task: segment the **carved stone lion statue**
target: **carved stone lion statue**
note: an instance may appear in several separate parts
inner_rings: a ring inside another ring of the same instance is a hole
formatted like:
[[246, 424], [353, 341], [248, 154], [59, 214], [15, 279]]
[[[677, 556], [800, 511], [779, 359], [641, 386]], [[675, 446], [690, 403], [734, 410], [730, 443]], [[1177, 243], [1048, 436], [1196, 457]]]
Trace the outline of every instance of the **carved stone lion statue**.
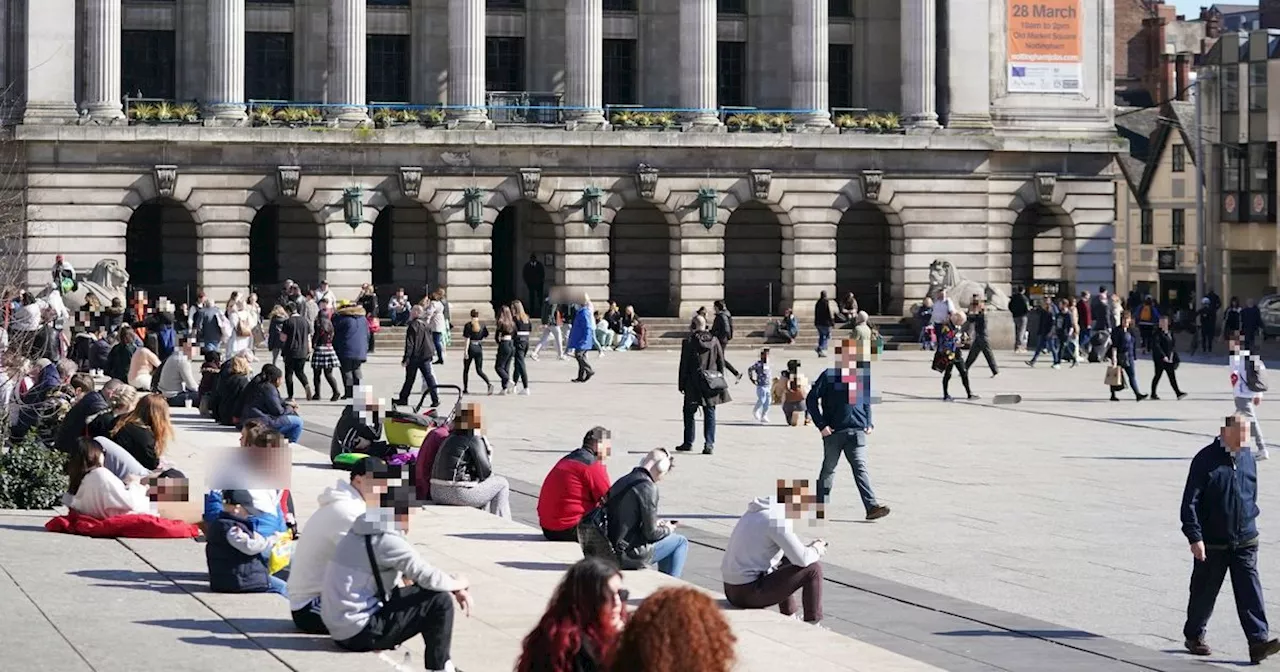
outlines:
[[967, 306], [971, 297], [976, 294], [983, 297], [989, 310], [1007, 311], [1009, 299], [1003, 292], [988, 283], [964, 279], [949, 261], [938, 259], [931, 263], [929, 269], [929, 285], [928, 296], [932, 297], [940, 290], [945, 290], [948, 296], [955, 300], [958, 306]]
[[[109, 306], [112, 300], [117, 298], [124, 302], [129, 281], [129, 273], [116, 259], [107, 259], [98, 261], [91, 271], [79, 280], [77, 291], [63, 294], [62, 299], [68, 310], [74, 313], [84, 305], [87, 295], [91, 293], [97, 296], [102, 306]], [[42, 298], [58, 290], [51, 284], [41, 294]]]

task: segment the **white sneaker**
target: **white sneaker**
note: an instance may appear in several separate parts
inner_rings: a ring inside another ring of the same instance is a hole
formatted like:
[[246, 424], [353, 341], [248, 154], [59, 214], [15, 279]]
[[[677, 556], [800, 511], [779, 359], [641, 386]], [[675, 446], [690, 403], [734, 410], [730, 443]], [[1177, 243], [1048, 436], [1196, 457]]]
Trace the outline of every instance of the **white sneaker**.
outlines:
[[770, 424], [770, 421], [767, 415], [762, 415], [761, 417], [760, 415], [760, 420], [761, 424]]
[[1256, 454], [1256, 461], [1264, 461], [1269, 459], [1269, 451], [1265, 448]]
[[533, 352], [528, 356], [534, 361], [539, 361], [539, 356], [537, 352]]
[[524, 395], [525, 396], [529, 396], [530, 394], [530, 388], [526, 386], [521, 390], [520, 394]]
[[1050, 367], [1053, 369], [1060, 369], [1062, 365], [1058, 364], [1054, 364]]

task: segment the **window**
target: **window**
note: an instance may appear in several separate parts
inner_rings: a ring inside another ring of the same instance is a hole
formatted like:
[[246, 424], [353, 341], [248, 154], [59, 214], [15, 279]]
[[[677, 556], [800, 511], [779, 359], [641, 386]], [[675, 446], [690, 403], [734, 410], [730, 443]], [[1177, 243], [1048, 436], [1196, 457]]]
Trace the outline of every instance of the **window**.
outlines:
[[1242, 191], [1241, 168], [1241, 152], [1239, 148], [1225, 144], [1222, 149], [1221, 191], [1226, 193]]
[[410, 0], [366, 0], [366, 4], [370, 6], [404, 6], [406, 7], [410, 5]]
[[1264, 143], [1253, 143], [1248, 146], [1248, 167], [1247, 184], [1249, 192], [1258, 193], [1267, 193], [1270, 179], [1268, 144]]
[[718, 104], [723, 107], [740, 107], [746, 105], [746, 42], [726, 42], [722, 41], [717, 43], [717, 60]]
[[1236, 64], [1228, 64], [1222, 68], [1221, 87], [1221, 108], [1223, 112], [1235, 112], [1239, 111], [1239, 72]]
[[486, 42], [486, 88], [490, 91], [506, 91], [511, 92], [524, 91], [525, 87], [524, 54], [524, 39], [516, 37], [487, 37]]
[[1153, 244], [1153, 217], [1151, 209], [1142, 209], [1140, 223], [1140, 244], [1147, 245]]
[[367, 35], [367, 92], [366, 99], [370, 102], [384, 102], [407, 103], [410, 98], [410, 37], [406, 35]]
[[1171, 147], [1172, 153], [1172, 172], [1185, 172], [1185, 153], [1186, 149], [1184, 145], [1176, 144]]
[[1249, 111], [1267, 111], [1267, 73], [1268, 61], [1249, 63]]
[[853, 0], [829, 0], [829, 18], [836, 18], [849, 19], [854, 17], [853, 8]]
[[602, 91], [604, 105], [629, 105], [637, 103], [636, 69], [637, 56], [637, 44], [635, 40], [621, 39], [604, 39], [603, 44], [603, 74]]
[[121, 35], [122, 90], [125, 96], [168, 99], [175, 98], [175, 33], [171, 31], [139, 30], [123, 30]]
[[486, 0], [486, 8], [490, 10], [518, 10], [526, 8], [524, 0]]
[[245, 94], [249, 100], [293, 100], [293, 34], [286, 33], [247, 32], [245, 36], [246, 51], [245, 56]]
[[637, 11], [637, 0], [603, 0], [603, 10], [606, 11], [633, 12]]
[[1185, 244], [1185, 209], [1172, 209], [1172, 244], [1175, 246], [1180, 246]]
[[717, 11], [721, 14], [730, 14], [743, 15], [747, 14], [747, 0], [717, 0]]
[[845, 44], [829, 44], [829, 103], [832, 108], [853, 108], [853, 88], [854, 66], [853, 45]]

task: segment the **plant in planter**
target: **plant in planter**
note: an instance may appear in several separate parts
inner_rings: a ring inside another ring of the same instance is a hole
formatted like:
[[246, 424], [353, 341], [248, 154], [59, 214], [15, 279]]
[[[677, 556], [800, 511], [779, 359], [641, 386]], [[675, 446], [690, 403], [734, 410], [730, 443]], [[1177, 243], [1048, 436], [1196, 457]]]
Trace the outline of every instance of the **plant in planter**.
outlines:
[[417, 124], [420, 120], [419, 114], [416, 110], [410, 109], [402, 109], [396, 112], [396, 121], [407, 124]]
[[747, 123], [748, 127], [753, 131], [757, 132], [761, 132], [770, 130], [772, 124], [770, 115], [762, 113], [753, 113], [748, 116]]
[[868, 129], [868, 131], [875, 133], [884, 133], [884, 123], [881, 115], [877, 114], [871, 114], [864, 117], [864, 127]]
[[653, 124], [653, 116], [648, 113], [642, 112], [634, 115], [635, 127], [646, 128]]
[[431, 109], [423, 112], [421, 116], [421, 120], [423, 124], [429, 127], [439, 126], [444, 124], [446, 120], [446, 115], [444, 111], [439, 109]]
[[153, 122], [156, 118], [156, 106], [152, 104], [139, 102], [131, 105], [128, 111], [129, 118], [137, 122]]
[[254, 126], [263, 126], [270, 125], [276, 118], [276, 110], [270, 106], [257, 105], [252, 108], [249, 114], [251, 122]]
[[315, 124], [323, 121], [323, 114], [318, 108], [310, 107], [304, 109], [303, 123]]
[[176, 119], [185, 123], [196, 123], [200, 120], [198, 107], [192, 103], [183, 103], [174, 106], [173, 111]]
[[387, 128], [393, 125], [397, 120], [397, 115], [396, 111], [386, 108], [380, 108], [373, 114], [373, 120], [378, 128]]
[[277, 111], [275, 114], [275, 119], [281, 121], [292, 127], [296, 127], [308, 124], [312, 121], [312, 112], [309, 108], [293, 107], [287, 107]]
[[747, 124], [746, 115], [739, 114], [735, 114], [727, 117], [725, 124], [730, 132], [734, 132], [741, 131]]
[[770, 129], [776, 131], [781, 131], [793, 129], [793, 117], [788, 114], [774, 114], [769, 117]]
[[628, 111], [621, 111], [613, 114], [611, 120], [612, 125], [625, 128], [634, 128], [637, 124], [636, 113]]
[[661, 112], [653, 115], [652, 120], [652, 124], [666, 130], [675, 128], [678, 120], [676, 114], [671, 112]]
[[155, 109], [155, 120], [162, 122], [171, 122], [180, 120], [176, 112], [176, 106], [168, 101], [158, 103]]
[[858, 121], [856, 117], [850, 114], [843, 114], [837, 116], [834, 120], [834, 125], [842, 132], [852, 131], [858, 128]]
[[902, 130], [901, 123], [901, 119], [899, 115], [895, 113], [887, 113], [881, 117], [884, 132], [895, 133]]

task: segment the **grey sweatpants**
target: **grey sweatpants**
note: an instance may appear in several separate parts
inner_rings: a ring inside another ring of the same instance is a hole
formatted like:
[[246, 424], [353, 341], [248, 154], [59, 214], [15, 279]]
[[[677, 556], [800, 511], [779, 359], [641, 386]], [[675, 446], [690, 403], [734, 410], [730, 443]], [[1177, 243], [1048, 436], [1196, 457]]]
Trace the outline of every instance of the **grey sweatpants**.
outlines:
[[1249, 421], [1251, 434], [1258, 452], [1266, 451], [1266, 445], [1251, 397], [1234, 397], [1236, 410], [1239, 414], [1244, 415]]
[[452, 506], [465, 506], [485, 509], [490, 513], [506, 519], [511, 519], [510, 501], [510, 489], [508, 481], [503, 477], [492, 474], [487, 480], [467, 485], [447, 485], [433, 482], [430, 489], [431, 499], [437, 504]]

